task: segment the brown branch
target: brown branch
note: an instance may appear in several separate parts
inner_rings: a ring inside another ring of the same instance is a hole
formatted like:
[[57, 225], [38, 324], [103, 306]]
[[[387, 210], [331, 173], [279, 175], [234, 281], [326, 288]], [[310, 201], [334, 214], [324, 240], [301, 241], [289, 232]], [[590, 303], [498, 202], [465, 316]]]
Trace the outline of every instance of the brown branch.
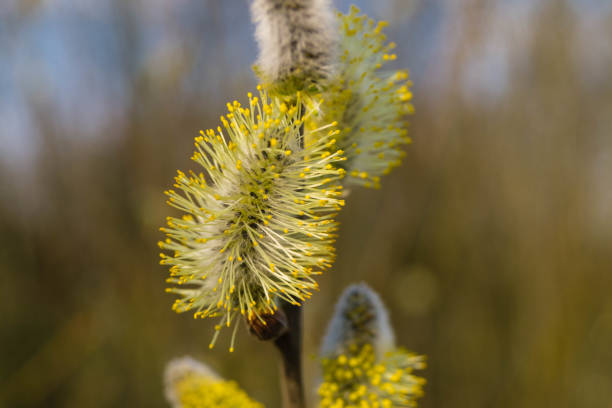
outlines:
[[288, 326], [288, 330], [275, 340], [275, 345], [278, 349], [282, 357], [281, 370], [282, 378], [281, 383], [283, 398], [283, 408], [305, 408], [302, 374], [302, 335], [303, 313], [301, 307], [292, 305], [285, 303], [283, 307], [287, 320]]
[[[305, 408], [302, 372], [302, 335], [303, 315], [302, 308], [282, 301], [281, 308], [274, 313], [261, 316], [257, 319], [247, 320], [250, 332], [261, 340], [266, 341], [273, 340], [281, 356], [281, 384], [284, 408]], [[304, 127], [303, 122], [300, 127], [300, 136], [299, 145], [303, 148]], [[300, 108], [302, 112], [305, 108], [302, 104]]]

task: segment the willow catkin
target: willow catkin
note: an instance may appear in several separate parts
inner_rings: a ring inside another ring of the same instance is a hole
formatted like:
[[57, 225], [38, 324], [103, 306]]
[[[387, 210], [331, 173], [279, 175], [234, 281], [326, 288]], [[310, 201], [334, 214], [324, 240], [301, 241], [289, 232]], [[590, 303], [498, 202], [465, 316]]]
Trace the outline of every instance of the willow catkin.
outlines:
[[338, 34], [330, 0], [253, 0], [251, 8], [252, 16], [256, 26], [255, 34], [259, 47], [258, 68], [265, 82], [271, 83], [277, 87], [284, 88], [291, 92], [305, 88], [310, 84], [316, 84], [329, 77], [332, 71], [336, 50], [336, 39]]

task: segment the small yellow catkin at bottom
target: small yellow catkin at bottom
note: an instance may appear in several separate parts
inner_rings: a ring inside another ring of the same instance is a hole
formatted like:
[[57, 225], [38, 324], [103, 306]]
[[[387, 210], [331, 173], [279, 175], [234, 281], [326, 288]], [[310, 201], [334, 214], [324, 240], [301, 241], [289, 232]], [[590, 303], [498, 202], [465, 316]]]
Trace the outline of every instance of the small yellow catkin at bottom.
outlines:
[[177, 398], [180, 408], [263, 408], [263, 405], [251, 399], [235, 382], [231, 381], [216, 380], [200, 376], [190, 375], [176, 383], [175, 387]]

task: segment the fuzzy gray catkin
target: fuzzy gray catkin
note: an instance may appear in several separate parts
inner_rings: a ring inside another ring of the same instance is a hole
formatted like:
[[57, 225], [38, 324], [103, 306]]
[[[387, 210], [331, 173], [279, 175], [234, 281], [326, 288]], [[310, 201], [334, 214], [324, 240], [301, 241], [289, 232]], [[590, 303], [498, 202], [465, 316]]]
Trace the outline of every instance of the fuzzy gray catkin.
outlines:
[[330, 0], [253, 0], [251, 7], [252, 17], [256, 27], [255, 35], [259, 46], [258, 70], [264, 81], [277, 88], [282, 88], [289, 92], [300, 90], [319, 83], [330, 76], [336, 51], [338, 34]]
[[353, 344], [360, 346], [371, 344], [378, 357], [394, 347], [394, 334], [389, 319], [388, 313], [377, 293], [364, 283], [347, 286], [337, 303], [334, 314], [329, 324], [321, 349], [321, 356], [331, 356], [343, 353]]

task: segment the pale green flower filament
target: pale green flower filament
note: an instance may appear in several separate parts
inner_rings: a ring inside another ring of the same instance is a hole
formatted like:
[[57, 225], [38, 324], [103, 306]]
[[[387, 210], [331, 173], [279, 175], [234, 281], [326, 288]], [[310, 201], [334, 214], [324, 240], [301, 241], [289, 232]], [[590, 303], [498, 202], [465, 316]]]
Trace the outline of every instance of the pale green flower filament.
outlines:
[[[192, 159], [204, 168], [208, 175], [178, 172], [174, 186], [178, 191], [168, 190], [169, 204], [186, 213], [182, 218], [168, 218], [168, 228], [162, 228], [168, 238], [159, 244], [161, 248], [171, 251], [171, 255], [162, 254], [161, 264], [171, 265], [169, 282], [177, 285], [166, 290], [180, 295], [173, 307], [177, 312], [194, 311], [194, 317], [219, 317], [217, 331], [210, 346], [214, 345], [220, 328], [224, 325], [229, 327], [239, 314], [250, 320], [257, 319], [264, 325], [263, 315], [274, 313], [280, 299], [299, 306], [318, 287], [313, 277], [331, 266], [334, 259], [335, 232], [337, 227], [334, 217], [343, 204], [340, 181], [346, 172], [337, 166], [343, 159], [343, 151], [336, 147], [335, 122], [301, 132], [304, 122], [310, 115], [301, 111], [303, 103], [298, 93], [295, 105], [291, 106], [260, 91], [260, 97], [249, 96], [249, 106], [243, 107], [237, 102], [228, 105], [229, 113], [220, 119], [224, 127], [204, 132], [195, 141], [196, 151]], [[232, 352], [237, 325], [235, 325], [230, 348]]]
[[347, 162], [342, 165], [348, 172], [347, 183], [379, 188], [380, 184], [380, 177], [399, 165], [405, 154], [401, 147], [411, 142], [408, 137], [406, 115], [413, 113], [411, 85], [406, 71], [382, 72], [381, 68], [389, 61], [397, 60], [397, 56], [391, 52], [395, 44], [386, 42], [386, 36], [381, 32], [387, 22], [375, 23], [364, 15], [359, 15], [359, 9], [353, 6], [348, 15], [338, 14], [340, 27], [340, 59], [336, 77], [331, 81], [323, 94], [324, 104], [310, 107], [321, 112], [314, 118], [314, 127], [332, 120], [338, 121], [340, 133], [337, 138], [339, 147], [346, 151]]

